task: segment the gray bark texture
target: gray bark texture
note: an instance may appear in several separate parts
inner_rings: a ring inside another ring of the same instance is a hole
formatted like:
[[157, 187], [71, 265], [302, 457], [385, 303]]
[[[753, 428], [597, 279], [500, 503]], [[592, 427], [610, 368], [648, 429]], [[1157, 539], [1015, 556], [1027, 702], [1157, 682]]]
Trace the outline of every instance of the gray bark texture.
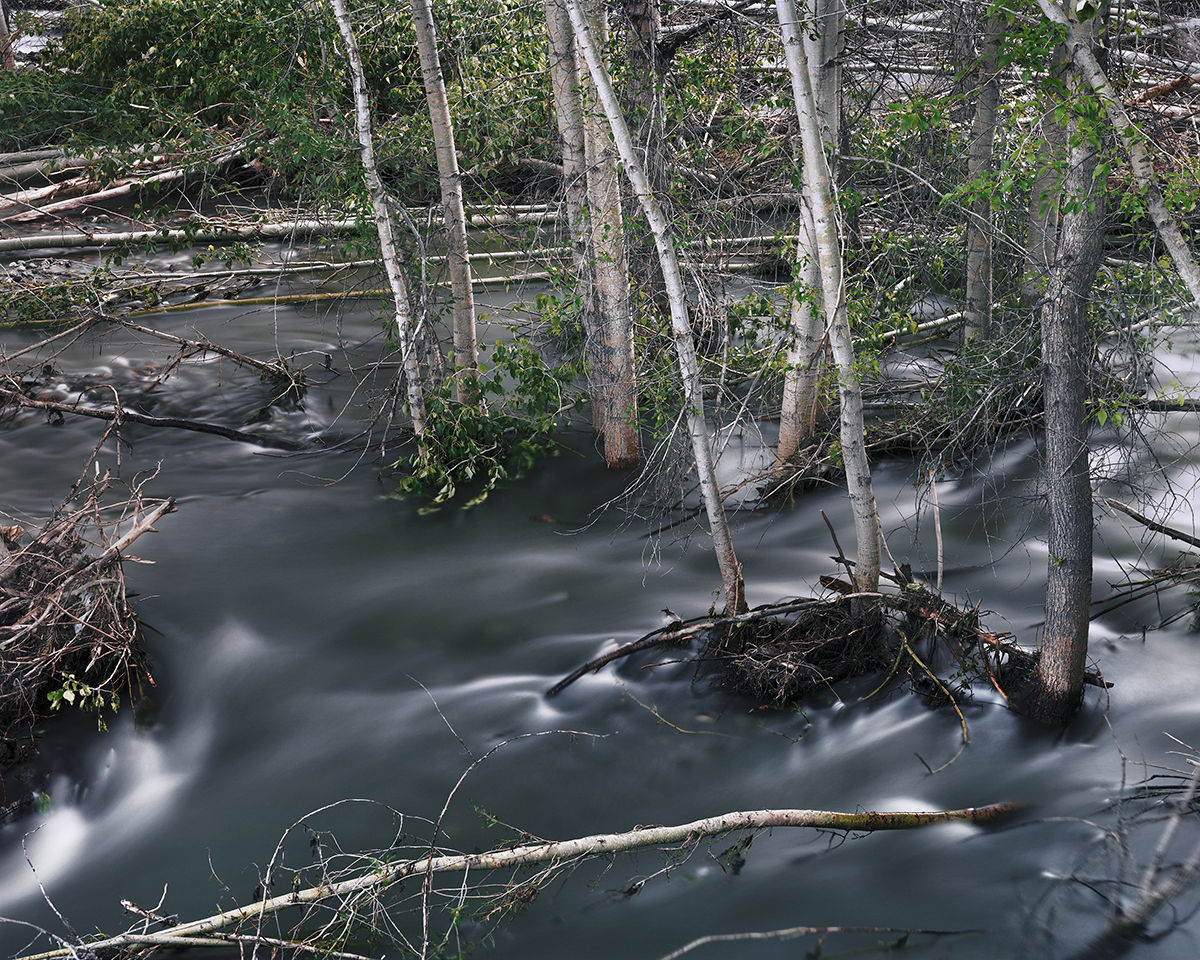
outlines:
[[1097, 188], [1092, 178], [1100, 156], [1090, 131], [1071, 131], [1079, 142], [1070, 153], [1070, 170], [1063, 188], [1063, 199], [1071, 202], [1068, 211], [1063, 215], [1057, 253], [1041, 315], [1045, 431], [1045, 476], [1048, 523], [1048, 576], [1046, 610], [1036, 684], [1030, 703], [1030, 716], [1048, 725], [1062, 725], [1071, 719], [1081, 703], [1086, 662], [1093, 567], [1093, 521], [1086, 420], [1090, 362], [1086, 319], [1091, 290], [1101, 261], [1104, 232], [1104, 183]]
[[[1054, 259], [1059, 229], [1059, 201], [1061, 173], [1056, 169], [1056, 160], [1067, 155], [1066, 130], [1055, 119], [1053, 106], [1044, 111], [1034, 137], [1037, 160], [1037, 174], [1031, 188], [1025, 246], [1025, 260], [1021, 300], [1022, 306], [1032, 307], [1042, 304], [1051, 267]], [[1069, 74], [1069, 58], [1064, 44], [1056, 44], [1048, 65], [1051, 76], [1065, 84]]]
[[[635, 467], [640, 458], [637, 430], [637, 392], [634, 356], [632, 299], [617, 153], [595, 86], [587, 71], [582, 70], [578, 81], [584, 102], [584, 139], [591, 262], [597, 329], [586, 332], [592, 405], [600, 410], [598, 418], [594, 412], [594, 422], [602, 436], [605, 460], [610, 468]], [[587, 20], [591, 35], [602, 48], [608, 37], [606, 9], [602, 0], [585, 0], [580, 12]]]
[[[993, 228], [990, 197], [982, 195], [973, 203], [966, 230], [966, 320], [963, 335], [965, 341], [977, 336], [990, 336], [991, 326]], [[978, 64], [979, 80], [976, 89], [976, 111], [972, 128], [967, 171], [972, 179], [986, 176], [991, 171], [997, 110], [1000, 94], [998, 59], [1004, 21], [999, 15], [987, 17]]]

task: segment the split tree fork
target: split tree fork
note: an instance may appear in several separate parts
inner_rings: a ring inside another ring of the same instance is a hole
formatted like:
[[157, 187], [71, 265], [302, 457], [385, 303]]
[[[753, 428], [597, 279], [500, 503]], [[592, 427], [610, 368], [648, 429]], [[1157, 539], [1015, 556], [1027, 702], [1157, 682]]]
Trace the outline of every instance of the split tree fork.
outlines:
[[854, 518], [857, 543], [856, 582], [860, 591], [877, 592], [879, 584], [881, 532], [865, 447], [862, 391], [850, 333], [839, 231], [829, 166], [826, 158], [807, 54], [803, 40], [807, 27], [798, 16], [794, 0], [777, 0], [777, 11], [802, 139], [805, 196], [812, 218], [812, 236], [819, 268], [821, 295], [828, 335], [838, 375], [841, 449]]

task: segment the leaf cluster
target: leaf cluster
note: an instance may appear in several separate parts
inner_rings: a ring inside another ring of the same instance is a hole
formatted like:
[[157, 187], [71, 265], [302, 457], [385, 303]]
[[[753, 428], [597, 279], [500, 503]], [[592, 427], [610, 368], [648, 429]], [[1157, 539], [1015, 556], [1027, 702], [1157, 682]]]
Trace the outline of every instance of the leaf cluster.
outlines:
[[567, 390], [579, 372], [572, 363], [550, 368], [535, 345], [526, 339], [497, 342], [492, 349], [491, 366], [480, 365], [479, 388], [483, 396], [497, 399], [493, 407], [453, 401], [446, 386], [428, 397], [426, 431], [416, 452], [390, 465], [404, 473], [391, 497], [417, 496], [425, 501], [419, 513], [435, 512], [467, 488], [471, 494], [463, 504], [465, 510], [482, 503], [501, 484], [527, 475], [542, 457], [558, 453], [555, 439], [560, 417], [572, 403]]

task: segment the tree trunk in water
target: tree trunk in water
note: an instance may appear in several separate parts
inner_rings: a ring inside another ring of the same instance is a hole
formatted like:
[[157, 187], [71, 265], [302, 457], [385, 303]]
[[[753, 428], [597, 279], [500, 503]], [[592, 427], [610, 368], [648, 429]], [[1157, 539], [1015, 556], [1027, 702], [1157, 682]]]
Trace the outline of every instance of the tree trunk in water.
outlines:
[[1093, 523], [1086, 422], [1089, 365], [1086, 319], [1089, 298], [1102, 255], [1105, 185], [1092, 182], [1100, 151], [1093, 141], [1096, 132], [1073, 122], [1070, 139], [1078, 143], [1070, 151], [1069, 173], [1063, 187], [1063, 196], [1071, 205], [1063, 216], [1059, 243], [1041, 316], [1046, 451], [1045, 456], [1049, 550], [1046, 613], [1036, 682], [1030, 705], [1030, 715], [1044, 723], [1057, 725], [1069, 722], [1081, 703], [1087, 649], [1089, 617], [1092, 594]]
[[[966, 320], [963, 332], [964, 343], [977, 336], [988, 337], [991, 332], [992, 273], [992, 222], [990, 196], [981, 196], [973, 203], [966, 229]], [[999, 15], [988, 16], [979, 59], [979, 80], [976, 92], [976, 111], [972, 129], [968, 161], [969, 176], [973, 179], [985, 177], [991, 170], [997, 107], [1000, 94], [998, 58], [1003, 20]]]
[[[780, 433], [776, 453], [777, 466], [782, 468], [812, 437], [825, 412], [820, 396], [820, 385], [828, 369], [828, 354], [822, 349], [826, 324], [818, 299], [813, 299], [821, 287], [819, 259], [811, 206], [806, 201], [801, 212], [800, 239], [797, 244], [790, 331], [780, 419]], [[804, 32], [804, 42], [821, 138], [828, 156], [836, 163], [842, 144], [842, 59], [844, 44], [845, 9], [843, 0], [818, 0], [813, 4], [814, 30]], [[835, 167], [830, 167], [830, 178], [836, 177]]]
[[[606, 351], [605, 315], [598, 294], [588, 201], [588, 169], [586, 160], [584, 119], [580, 96], [581, 78], [575, 51], [575, 42], [564, 0], [545, 0], [549, 47], [551, 84], [559, 133], [562, 142], [563, 178], [573, 264], [581, 295], [581, 320], [585, 335], [585, 352], [592, 403], [593, 427], [602, 438], [605, 460], [610, 468], [632, 467], [640, 460], [636, 426], [637, 401], [631, 333], [625, 375], [629, 382], [627, 404], [614, 404], [606, 393], [609, 385], [617, 383], [619, 371], [613, 370]], [[624, 412], [625, 418], [608, 425], [614, 410]]]
[[477, 381], [478, 366], [475, 318], [462, 189], [448, 99], [440, 64], [434, 19], [430, 0], [411, 0], [413, 19], [427, 100], [431, 116], [440, 188], [447, 234], [447, 258], [453, 302], [454, 381], [456, 398], [463, 403], [474, 405], [480, 402]]
[[347, 59], [351, 75], [357, 130], [362, 162], [376, 223], [382, 256], [395, 304], [395, 332], [400, 351], [414, 433], [419, 443], [424, 436], [426, 418], [419, 361], [417, 356], [408, 286], [402, 267], [387, 197], [375, 163], [370, 105], [366, 91], [364, 72], [353, 28], [344, 0], [330, 0], [347, 52]]
[[[632, 303], [621, 199], [621, 188], [611, 131], [602, 113], [588, 108], [584, 115], [584, 142], [590, 234], [591, 263], [598, 329], [588, 332], [588, 354], [591, 359], [589, 380], [594, 407], [600, 407], [600, 415], [593, 419], [603, 438], [605, 460], [611, 469], [633, 467], [640, 461], [637, 428], [637, 392], [634, 356]], [[591, 35], [602, 45], [608, 36], [604, 0], [586, 0], [586, 13]], [[592, 79], [582, 72], [579, 83], [586, 103], [595, 104], [598, 96]]]
[[806, 190], [813, 217], [820, 269], [824, 309], [833, 356], [838, 369], [842, 455], [855, 522], [857, 545], [856, 579], [860, 590], [874, 593], [878, 588], [880, 564], [880, 527], [865, 448], [862, 395], [849, 327], [840, 243], [829, 170], [819, 129], [811, 78], [794, 0], [777, 0], [777, 9], [802, 137]]
[[736, 614], [747, 610], [744, 585], [717, 482], [711, 444], [704, 415], [703, 394], [688, 313], [686, 296], [670, 226], [650, 188], [627, 127], [619, 103], [580, 8], [580, 0], [567, 0], [570, 18], [601, 104], [607, 117], [622, 163], [653, 232], [670, 304], [672, 327], [684, 394], [685, 407], [702, 495], [723, 583], [726, 614]]

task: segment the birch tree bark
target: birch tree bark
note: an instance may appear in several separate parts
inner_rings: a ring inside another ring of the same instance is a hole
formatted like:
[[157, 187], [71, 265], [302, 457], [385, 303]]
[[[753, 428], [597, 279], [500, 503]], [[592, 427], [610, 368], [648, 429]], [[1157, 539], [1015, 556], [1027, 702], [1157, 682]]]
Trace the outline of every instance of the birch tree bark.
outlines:
[[330, 0], [347, 53], [347, 60], [351, 75], [357, 132], [365, 178], [375, 219], [382, 257], [395, 304], [395, 336], [401, 352], [401, 361], [414, 433], [420, 443], [424, 435], [426, 418], [420, 368], [417, 355], [409, 291], [395, 239], [395, 232], [387, 196], [375, 162], [371, 112], [366, 90], [365, 77], [353, 28], [344, 0]]
[[[1063, 200], [1067, 202], [1042, 315], [1043, 398], [1045, 415], [1045, 469], [1048, 522], [1048, 579], [1044, 626], [1035, 688], [1030, 703], [1031, 717], [1055, 726], [1069, 721], [1081, 702], [1086, 661], [1093, 567], [1093, 520], [1086, 419], [1089, 362], [1086, 318], [1090, 294], [1103, 253], [1105, 184], [1093, 181], [1099, 157], [1098, 134], [1076, 119], [1070, 126], [1068, 139], [1071, 144], [1068, 175], [1063, 186]], [[1076, 75], [1076, 90], [1083, 85]]]
[[[736, 811], [683, 824], [636, 828], [625, 832], [522, 845], [471, 854], [439, 854], [433, 849], [427, 857], [381, 864], [374, 858], [368, 871], [330, 882], [269, 897], [204, 918], [149, 932], [138, 924], [133, 931], [85, 944], [92, 951], [116, 952], [132, 946], [149, 947], [227, 946], [230, 941], [209, 940], [205, 936], [249, 921], [259, 926], [259, 933], [243, 940], [280, 943], [260, 934], [262, 921], [292, 907], [335, 900], [353, 904], [356, 894], [399, 886], [404, 880], [446, 873], [473, 873], [545, 863], [568, 865], [582, 857], [610, 857], [615, 854], [655, 846], [669, 846], [675, 855], [708, 837], [792, 827], [852, 833], [914, 829], [953, 821], [984, 826], [1022, 811], [1022, 803], [999, 803], [985, 806], [935, 811], [859, 811], [854, 813], [795, 809]], [[64, 947], [20, 960], [67, 960], [81, 953], [72, 943]]]
[[[637, 392], [632, 315], [620, 201], [620, 190], [609, 131], [603, 119], [585, 118], [580, 92], [593, 90], [586, 72], [581, 75], [575, 52], [574, 36], [564, 0], [545, 0], [552, 89], [562, 147], [566, 204], [575, 273], [584, 292], [582, 317], [594, 429], [601, 436], [605, 461], [610, 468], [635, 467], [640, 458], [637, 424]], [[593, 215], [597, 202], [607, 207]]]
[[878, 590], [880, 563], [880, 527], [865, 448], [862, 395], [849, 326], [839, 234], [829, 171], [819, 127], [810, 72], [794, 0], [777, 0], [777, 9], [802, 138], [805, 185], [812, 214], [820, 268], [823, 303], [832, 352], [838, 372], [842, 455], [854, 517], [857, 542], [856, 578], [860, 591], [873, 592]]
[[[780, 433], [776, 453], [777, 466], [782, 469], [814, 435], [817, 424], [824, 418], [824, 407], [820, 398], [820, 386], [828, 370], [828, 357], [824, 349], [826, 322], [822, 311], [812, 297], [820, 288], [820, 265], [811, 208], [806, 198], [802, 211], [795, 260], [797, 266], [790, 319], [790, 332], [780, 417]], [[822, 141], [827, 155], [836, 163], [842, 139], [841, 65], [844, 43], [845, 9], [843, 0], [815, 0], [813, 30], [804, 31], [804, 42]], [[836, 176], [831, 166], [830, 177]]]
[[825, 326], [818, 298], [821, 280], [811, 211], [806, 202], [801, 209], [800, 238], [797, 243], [790, 320], [790, 333], [780, 415], [780, 428], [776, 454], [777, 467], [783, 469], [812, 437], [825, 412], [820, 397], [821, 378], [825, 370], [823, 345]]
[[1193, 298], [1200, 308], [1200, 270], [1175, 220], [1167, 209], [1156, 181], [1151, 160], [1140, 131], [1135, 126], [1111, 86], [1092, 48], [1089, 26], [1068, 15], [1056, 0], [1038, 0], [1038, 4], [1047, 18], [1067, 28], [1067, 46], [1073, 61], [1104, 107], [1107, 116], [1128, 156], [1134, 180], [1145, 194], [1148, 213], [1162, 241]]
[[686, 412], [702, 495], [723, 583], [726, 613], [733, 614], [747, 610], [741, 567], [737, 560], [716, 476], [711, 444], [704, 415], [703, 393], [690, 323], [685, 290], [670, 226], [647, 181], [614, 90], [580, 7], [580, 0], [567, 0], [570, 19], [602, 107], [607, 118], [624, 168], [653, 233], [669, 301], [674, 342], [683, 387]]
[[13, 72], [16, 68], [15, 57], [12, 45], [12, 37], [8, 23], [8, 13], [4, 4], [0, 2], [0, 69]]
[[[973, 202], [966, 229], [966, 305], [963, 338], [965, 342], [977, 336], [988, 337], [991, 331], [992, 267], [992, 218], [990, 196], [981, 195]], [[978, 64], [979, 80], [976, 90], [976, 110], [971, 133], [968, 161], [968, 175], [973, 180], [983, 178], [991, 171], [997, 110], [1000, 94], [998, 61], [1003, 21], [1001, 16], [993, 14], [987, 18]]]
[[440, 64], [435, 24], [430, 0], [411, 0], [412, 13], [425, 90], [432, 123], [436, 156], [447, 237], [447, 259], [453, 302], [454, 383], [456, 399], [473, 406], [480, 402], [477, 384], [478, 359], [477, 354], [476, 325], [461, 179], [457, 159], [453, 127], [445, 85]]
[[844, 55], [846, 10], [844, 0], [811, 0], [812, 24], [813, 29], [804, 31], [804, 43], [813, 91], [816, 118], [829, 162], [831, 182], [838, 182], [840, 154], [843, 148], [842, 99], [842, 63]]

